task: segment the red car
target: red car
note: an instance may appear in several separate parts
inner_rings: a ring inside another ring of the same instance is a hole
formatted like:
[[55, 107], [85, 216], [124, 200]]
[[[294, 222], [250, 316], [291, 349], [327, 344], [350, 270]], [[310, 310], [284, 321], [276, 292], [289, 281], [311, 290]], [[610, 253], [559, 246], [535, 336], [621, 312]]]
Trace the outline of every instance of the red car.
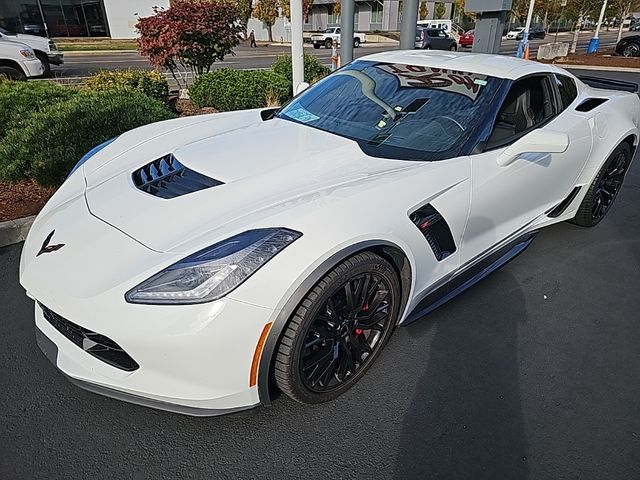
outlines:
[[474, 39], [474, 30], [470, 30], [460, 36], [459, 41], [460, 46], [465, 47], [470, 47], [473, 45]]

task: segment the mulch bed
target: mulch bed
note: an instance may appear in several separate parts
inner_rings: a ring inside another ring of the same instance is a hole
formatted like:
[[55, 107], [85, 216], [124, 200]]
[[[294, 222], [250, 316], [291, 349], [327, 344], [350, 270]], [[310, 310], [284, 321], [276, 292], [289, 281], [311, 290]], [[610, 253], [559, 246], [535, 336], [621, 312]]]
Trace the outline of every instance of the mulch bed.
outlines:
[[585, 65], [592, 66], [617, 67], [640, 68], [640, 57], [624, 57], [616, 55], [613, 52], [606, 52], [591, 54], [582, 53], [570, 54], [566, 57], [557, 58], [552, 61], [541, 61], [544, 63], [552, 63], [561, 66], [564, 64], [569, 65]]
[[38, 185], [35, 181], [29, 180], [11, 184], [0, 180], [0, 222], [24, 217], [34, 215], [40, 211], [46, 202], [55, 192], [55, 188], [44, 188]]

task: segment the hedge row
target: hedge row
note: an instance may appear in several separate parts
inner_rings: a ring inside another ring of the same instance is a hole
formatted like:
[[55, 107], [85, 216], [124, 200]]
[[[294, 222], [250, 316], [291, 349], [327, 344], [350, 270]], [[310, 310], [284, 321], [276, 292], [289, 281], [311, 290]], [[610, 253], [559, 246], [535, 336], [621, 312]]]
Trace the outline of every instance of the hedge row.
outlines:
[[[0, 177], [11, 182], [32, 178], [44, 186], [55, 186], [61, 184], [75, 164], [88, 150], [101, 143], [134, 128], [150, 123], [176, 117], [165, 104], [143, 93], [146, 89], [124, 86], [126, 82], [116, 81], [112, 89], [103, 87], [102, 77], [90, 86], [81, 89], [44, 82], [14, 82], [4, 81], [0, 83]], [[150, 91], [154, 97], [161, 89]], [[150, 85], [143, 80], [139, 85]]]
[[[221, 69], [199, 76], [189, 90], [191, 100], [199, 107], [212, 107], [224, 111], [258, 108], [281, 105], [292, 97], [292, 65], [290, 56], [281, 56], [274, 63], [271, 70], [241, 70]], [[329, 68], [321, 64], [314, 56], [304, 55], [304, 77], [312, 84], [330, 73]]]

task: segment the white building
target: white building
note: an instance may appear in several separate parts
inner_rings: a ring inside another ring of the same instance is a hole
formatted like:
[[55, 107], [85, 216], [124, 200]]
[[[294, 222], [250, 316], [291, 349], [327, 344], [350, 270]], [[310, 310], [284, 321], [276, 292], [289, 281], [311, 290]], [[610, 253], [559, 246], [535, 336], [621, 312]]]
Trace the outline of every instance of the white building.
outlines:
[[109, 37], [121, 39], [136, 37], [135, 26], [137, 18], [152, 15], [154, 7], [169, 7], [169, 0], [0, 0], [0, 27], [10, 31], [34, 34], [53, 37]]

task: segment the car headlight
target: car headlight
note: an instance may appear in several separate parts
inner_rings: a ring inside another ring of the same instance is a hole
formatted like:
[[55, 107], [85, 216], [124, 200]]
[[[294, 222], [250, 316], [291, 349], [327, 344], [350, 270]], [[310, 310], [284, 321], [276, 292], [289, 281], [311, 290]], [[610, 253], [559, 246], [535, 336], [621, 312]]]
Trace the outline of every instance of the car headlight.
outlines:
[[282, 228], [267, 228], [247, 231], [199, 251], [168, 267], [146, 280], [126, 293], [125, 298], [128, 303], [155, 304], [193, 304], [209, 302], [220, 298], [231, 292], [282, 250], [301, 236], [300, 232]]
[[101, 144], [96, 146], [86, 153], [76, 164], [70, 172], [67, 178], [69, 177], [81, 166], [100, 151], [115, 141], [119, 137], [115, 137]]
[[35, 58], [35, 54], [33, 50], [32, 50], [22, 49], [24, 50], [20, 50], [20, 54], [25, 58], [29, 59], [33, 59]]

